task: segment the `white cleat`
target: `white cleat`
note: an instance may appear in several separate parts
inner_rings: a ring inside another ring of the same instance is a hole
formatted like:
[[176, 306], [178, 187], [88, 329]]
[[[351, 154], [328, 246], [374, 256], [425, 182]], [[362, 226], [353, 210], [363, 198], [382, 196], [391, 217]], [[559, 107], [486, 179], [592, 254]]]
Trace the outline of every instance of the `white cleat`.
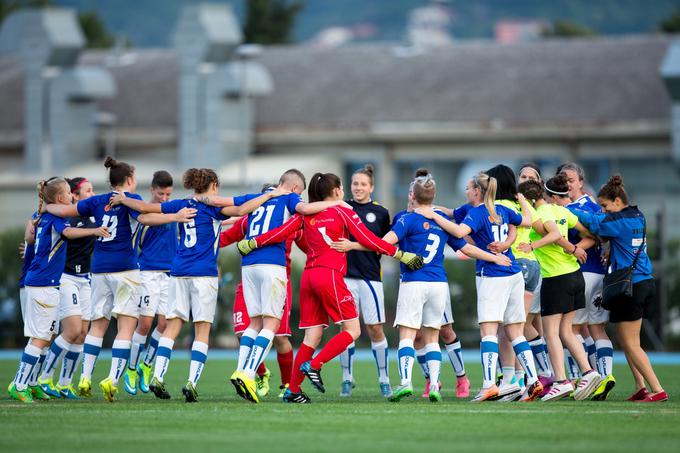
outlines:
[[574, 390], [573, 385], [568, 381], [561, 382], [554, 382], [551, 387], [549, 392], [541, 398], [541, 401], [553, 401], [561, 399], [569, 396]]
[[598, 387], [602, 380], [601, 376], [596, 370], [592, 370], [582, 376], [580, 381], [574, 392], [573, 396], [575, 400], [583, 400], [589, 398], [595, 391]]

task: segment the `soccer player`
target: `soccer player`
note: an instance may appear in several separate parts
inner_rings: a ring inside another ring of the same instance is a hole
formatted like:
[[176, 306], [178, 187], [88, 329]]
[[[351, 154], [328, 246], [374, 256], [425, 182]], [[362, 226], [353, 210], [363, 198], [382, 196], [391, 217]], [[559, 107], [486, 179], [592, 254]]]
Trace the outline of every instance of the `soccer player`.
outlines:
[[[647, 316], [655, 296], [655, 287], [651, 262], [646, 252], [646, 219], [636, 206], [629, 205], [628, 196], [623, 184], [623, 178], [619, 175], [613, 175], [599, 191], [598, 200], [604, 212], [594, 212], [579, 210], [574, 211], [581, 222], [593, 233], [610, 241], [610, 255], [609, 260], [613, 271], [632, 267], [633, 297], [624, 296], [611, 301], [610, 322], [615, 324], [618, 337], [635, 380], [636, 392], [627, 400], [642, 402], [660, 402], [668, 400], [668, 395], [662, 387], [645, 352], [640, 345], [641, 319]], [[650, 385], [651, 393], [647, 389], [645, 381]]]
[[[324, 394], [325, 390], [320, 374], [322, 366], [345, 350], [360, 334], [360, 326], [353, 297], [347, 288], [343, 278], [347, 267], [345, 254], [331, 248], [332, 243], [342, 237], [347, 238], [350, 234], [363, 245], [378, 253], [391, 255], [411, 267], [422, 267], [422, 259], [414, 254], [401, 251], [372, 234], [353, 211], [343, 206], [334, 206], [314, 215], [308, 216], [297, 215], [280, 227], [250, 240], [244, 240], [239, 243], [239, 249], [244, 255], [257, 248], [282, 241], [302, 227], [308, 248], [306, 266], [301, 279], [300, 298], [300, 328], [305, 330], [305, 337], [296, 355], [289, 388], [284, 393], [283, 402], [307, 403], [311, 400], [300, 388], [306, 375], [315, 388]], [[317, 173], [311, 179], [308, 191], [310, 202], [321, 201], [342, 201], [345, 195], [338, 175]], [[314, 352], [320, 342], [329, 317], [337, 324], [341, 324], [341, 332], [331, 338], [315, 357]]]
[[[71, 192], [67, 182], [60, 178], [53, 178], [40, 182], [38, 186], [39, 199], [38, 216], [35, 222], [35, 254], [25, 279], [26, 303], [24, 318], [24, 335], [30, 338], [25, 348], [14, 380], [9, 389], [9, 394], [13, 399], [26, 403], [33, 402], [32, 392], [28, 388], [28, 380], [34, 367], [38, 361], [42, 349], [50, 345], [52, 338], [57, 332], [59, 300], [59, 284], [64, 268], [66, 256], [66, 250], [64, 246], [64, 238], [73, 239], [91, 236], [106, 238], [111, 236], [105, 227], [95, 228], [73, 228], [63, 219], [48, 213], [40, 214], [45, 203], [64, 205], [71, 205]], [[66, 343], [65, 349], [69, 349], [71, 345]]]
[[[169, 272], [178, 246], [178, 231], [176, 222], [163, 225], [153, 226], [144, 225], [137, 237], [141, 283], [139, 297], [140, 315], [137, 327], [133, 335], [130, 353], [124, 378], [124, 388], [129, 394], [136, 395], [138, 386], [143, 393], [148, 393], [152, 369], [152, 365], [158, 346], [158, 342], [166, 326], [166, 316], [168, 309], [168, 298]], [[161, 203], [169, 201], [173, 190], [173, 178], [167, 171], [161, 170], [153, 174], [150, 190], [152, 203]], [[153, 322], [157, 315], [157, 325], [152, 334], [142, 363], [138, 363]]]
[[[472, 401], [479, 402], [500, 396], [499, 390], [495, 382], [499, 350], [497, 332], [501, 323], [526, 374], [526, 389], [521, 400], [530, 401], [538, 397], [543, 388], [539, 381], [530, 347], [522, 333], [525, 318], [523, 294], [524, 290], [524, 281], [519, 267], [509, 249], [503, 252], [512, 262], [511, 266], [507, 267], [477, 259], [476, 277], [478, 301], [478, 321], [480, 326], [482, 366], [484, 376], [482, 388]], [[480, 189], [484, 202], [470, 210], [461, 224], [454, 223], [430, 209], [417, 210], [429, 218], [433, 218], [437, 224], [450, 234], [460, 238], [469, 236], [480, 249], [487, 249], [490, 243], [507, 241], [510, 225], [527, 226], [531, 224], [526, 201], [520, 194], [517, 198], [526, 214], [522, 215], [513, 210], [501, 205], [495, 206], [496, 186], [496, 179], [481, 172], [468, 182], [467, 191]]]
[[188, 209], [195, 210], [195, 217], [181, 225], [179, 246], [171, 266], [168, 298], [170, 302], [167, 317], [167, 325], [159, 342], [153, 376], [149, 388], [158, 399], [170, 399], [164, 380], [164, 376], [168, 368], [175, 340], [184, 324], [191, 319], [194, 325], [194, 341], [192, 345], [190, 370], [187, 382], [182, 390], [186, 402], [198, 402], [198, 394], [196, 389], [207, 358], [210, 331], [214, 318], [218, 291], [217, 270], [217, 259], [221, 222], [231, 216], [240, 216], [250, 213], [272, 198], [285, 194], [283, 190], [273, 190], [257, 197], [245, 196], [225, 199], [229, 206], [223, 207], [208, 206], [205, 202], [218, 193], [219, 179], [214, 170], [192, 168], [183, 173], [183, 186], [194, 191], [193, 198], [156, 203], [149, 203], [120, 194], [112, 200], [138, 212], [172, 214]]

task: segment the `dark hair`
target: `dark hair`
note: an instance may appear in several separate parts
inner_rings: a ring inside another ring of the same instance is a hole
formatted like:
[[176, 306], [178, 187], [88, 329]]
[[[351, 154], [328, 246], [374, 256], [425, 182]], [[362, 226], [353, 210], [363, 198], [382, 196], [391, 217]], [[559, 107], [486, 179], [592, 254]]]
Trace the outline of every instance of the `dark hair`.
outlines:
[[519, 184], [518, 188], [518, 192], [523, 194], [528, 201], [534, 202], [538, 200], [543, 198], [545, 192], [542, 184], [536, 181], [532, 180], [528, 180]]
[[330, 173], [315, 173], [311, 178], [308, 190], [309, 202], [323, 201], [326, 198], [331, 195], [334, 189], [341, 187], [341, 180], [337, 175]]
[[585, 173], [583, 167], [573, 162], [565, 163], [558, 166], [556, 174], [563, 173], [566, 171], [574, 171], [577, 175], [580, 181], [585, 181]]
[[270, 189], [275, 188], [276, 186], [276, 184], [270, 183], [264, 183], [261, 188], [261, 192], [263, 193]]
[[159, 170], [154, 173], [151, 184], [151, 188], [167, 188], [173, 186], [173, 179], [170, 173], [164, 170]]
[[431, 204], [435, 197], [436, 193], [436, 183], [434, 179], [427, 169], [423, 168], [419, 168], [416, 172], [414, 181], [411, 184], [411, 189], [414, 198], [417, 203], [426, 205]]
[[603, 198], [608, 200], [613, 201], [617, 198], [620, 198], [624, 205], [628, 205], [628, 196], [624, 185], [623, 178], [620, 174], [616, 174], [611, 176], [605, 185], [603, 185], [598, 194], [598, 198]]
[[205, 193], [209, 188], [212, 183], [214, 183], [219, 186], [219, 179], [215, 171], [211, 169], [203, 168], [199, 169], [195, 168], [191, 168], [186, 170], [183, 176], [183, 184], [186, 189], [192, 189], [197, 193]]
[[306, 180], [304, 174], [297, 169], [293, 168], [294, 169], [290, 169], [283, 173], [279, 180], [279, 185], [290, 181], [293, 177], [298, 178], [301, 180], [303, 187], [303, 191], [306, 187]]
[[529, 168], [536, 172], [537, 175], [540, 181], [542, 178], [540, 167], [536, 164], [531, 162], [527, 162], [527, 163], [522, 164], [519, 168], [517, 175], [519, 176], [525, 168]]
[[135, 169], [134, 166], [124, 162], [119, 162], [110, 156], [106, 156], [104, 163], [105, 168], [109, 169], [109, 182], [112, 187], [116, 187], [124, 184], [127, 178], [134, 176]]
[[546, 181], [545, 186], [546, 192], [550, 195], [555, 195], [564, 198], [569, 196], [568, 193], [569, 189], [568, 185], [567, 176], [563, 173], [559, 173]]
[[365, 164], [364, 167], [359, 169], [354, 172], [352, 176], [356, 175], [357, 174], [361, 174], [366, 175], [369, 179], [371, 186], [375, 185], [374, 184], [374, 169], [373, 165], [369, 164]]
[[498, 200], [502, 199], [514, 201], [516, 200], [517, 190], [517, 183], [514, 171], [510, 167], [500, 164], [493, 167], [485, 172], [488, 176], [496, 179], [497, 185], [497, 189], [495, 199]]
[[65, 179], [69, 186], [71, 193], [77, 193], [83, 183], [88, 181], [87, 178], [83, 177], [77, 177], [73, 178], [65, 178]]

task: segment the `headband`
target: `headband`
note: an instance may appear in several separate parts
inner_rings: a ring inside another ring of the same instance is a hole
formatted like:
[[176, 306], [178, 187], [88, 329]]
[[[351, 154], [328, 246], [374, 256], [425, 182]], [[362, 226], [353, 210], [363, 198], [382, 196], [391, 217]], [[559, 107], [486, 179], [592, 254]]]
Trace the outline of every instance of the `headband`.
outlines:
[[568, 191], [566, 192], [559, 192], [551, 189], [546, 185], [548, 184], [544, 184], [544, 187], [546, 191], [552, 194], [557, 195], [564, 196], [568, 195]]
[[72, 191], [72, 193], [77, 193], [81, 187], [84, 183], [89, 182], [86, 178], [83, 178], [76, 186]]

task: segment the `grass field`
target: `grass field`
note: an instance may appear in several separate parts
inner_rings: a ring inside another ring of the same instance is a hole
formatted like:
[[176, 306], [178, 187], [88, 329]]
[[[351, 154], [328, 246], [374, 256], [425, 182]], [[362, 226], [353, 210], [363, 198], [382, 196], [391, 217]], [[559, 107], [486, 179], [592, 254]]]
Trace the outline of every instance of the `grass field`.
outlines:
[[[185, 404], [179, 391], [188, 371], [188, 360], [175, 360], [171, 365], [166, 378], [174, 398], [168, 401], [156, 400], [151, 394], [132, 397], [123, 392], [114, 404], [105, 403], [98, 391], [92, 400], [65, 401], [61, 400], [24, 405], [9, 400], [4, 385], [0, 399], [0, 451], [156, 451], [160, 450], [265, 452], [384, 451], [396, 452], [489, 451], [605, 451], [680, 451], [680, 366], [657, 366], [656, 370], [672, 400], [661, 404], [637, 404], [623, 401], [633, 390], [629, 370], [622, 365], [614, 366], [618, 384], [608, 402], [504, 403], [474, 404], [454, 399], [452, 385], [455, 381], [448, 363], [443, 364], [444, 402], [436, 405], [415, 396], [398, 404], [387, 402], [379, 398], [374, 363], [365, 361], [355, 363], [355, 376], [358, 385], [351, 399], [339, 399], [340, 370], [337, 361], [324, 367], [324, 378], [328, 391], [324, 396], [304, 384], [313, 401], [312, 405], [291, 405], [279, 403], [276, 390], [261, 404], [254, 405], [239, 399], [226, 379], [236, 363], [226, 360], [209, 360], [199, 386], [199, 404]], [[4, 360], [0, 362], [0, 382], [10, 382], [16, 369], [16, 362]], [[481, 380], [478, 363], [469, 363], [468, 371], [474, 388]], [[109, 367], [108, 361], [102, 360], [97, 366], [94, 382], [103, 378]], [[272, 382], [278, 386], [278, 369], [271, 359], [268, 365], [275, 370]], [[423, 381], [418, 375], [417, 390], [422, 390]], [[397, 379], [394, 364], [392, 370], [393, 385]]]

